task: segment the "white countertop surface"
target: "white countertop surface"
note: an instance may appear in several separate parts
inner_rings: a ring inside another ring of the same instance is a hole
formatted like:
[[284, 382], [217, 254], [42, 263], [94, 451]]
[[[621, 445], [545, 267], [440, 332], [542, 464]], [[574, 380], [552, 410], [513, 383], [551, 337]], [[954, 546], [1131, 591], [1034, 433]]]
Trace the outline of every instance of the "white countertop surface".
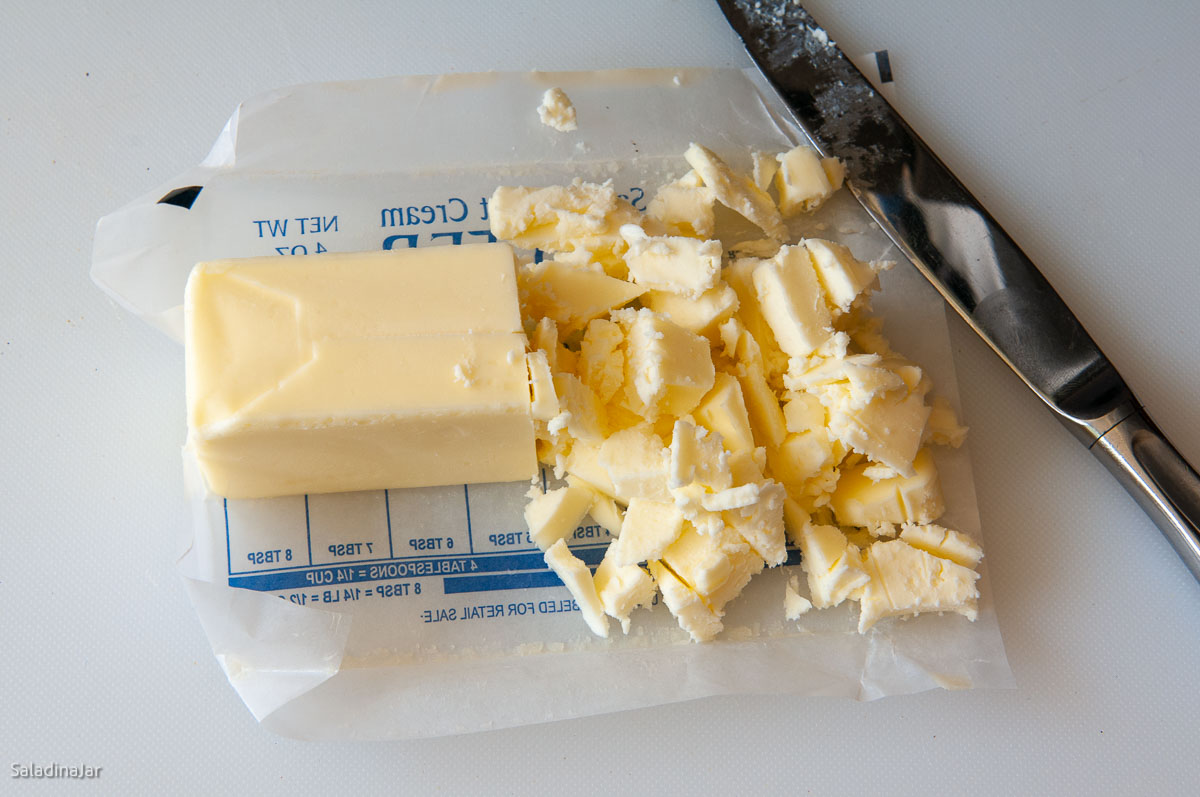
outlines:
[[[224, 679], [173, 566], [176, 532], [187, 522], [177, 445], [184, 435], [181, 348], [109, 301], [88, 279], [94, 222], [101, 216], [199, 161], [239, 100], [293, 83], [416, 73], [649, 66], [743, 66], [749, 62], [714, 4], [679, 0], [602, 2], [315, 3], [15, 3], [0, 27], [0, 230], [0, 766], [0, 792], [86, 789], [91, 793], [324, 793], [362, 789], [526, 794], [652, 788], [662, 793], [710, 793], [751, 784], [768, 793], [1196, 793], [1198, 787], [1200, 588], [1159, 533], [1121, 488], [958, 319], [950, 321], [995, 601], [1017, 689], [928, 693], [861, 704], [842, 700], [765, 697], [719, 698], [558, 723], [409, 743], [302, 743], [262, 731]], [[1200, 464], [1200, 266], [1196, 199], [1200, 6], [1165, 2], [1147, 11], [1127, 2], [892, 3], [812, 1], [807, 6], [851, 57], [887, 48], [895, 75], [894, 104], [1042, 268], [1184, 455]], [[86, 785], [12, 780], [10, 764], [52, 763], [102, 766], [102, 776]]]

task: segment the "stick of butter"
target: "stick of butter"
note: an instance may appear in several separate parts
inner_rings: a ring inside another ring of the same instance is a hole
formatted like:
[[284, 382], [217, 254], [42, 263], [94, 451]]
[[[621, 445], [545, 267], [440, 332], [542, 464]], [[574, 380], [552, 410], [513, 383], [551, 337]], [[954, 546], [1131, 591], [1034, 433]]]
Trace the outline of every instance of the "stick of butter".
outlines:
[[528, 479], [537, 469], [525, 345], [519, 312], [513, 251], [506, 243], [448, 247], [294, 257], [267, 257], [198, 263], [186, 287], [185, 316], [188, 440], [211, 490], [228, 499]]

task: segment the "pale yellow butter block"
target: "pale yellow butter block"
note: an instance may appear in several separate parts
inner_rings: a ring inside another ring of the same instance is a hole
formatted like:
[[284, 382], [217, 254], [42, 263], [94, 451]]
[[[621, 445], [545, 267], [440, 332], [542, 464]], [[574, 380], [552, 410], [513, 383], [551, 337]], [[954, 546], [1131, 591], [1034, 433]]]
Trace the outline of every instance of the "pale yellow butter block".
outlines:
[[908, 477], [898, 475], [873, 481], [868, 474], [872, 463], [864, 462], [843, 469], [829, 504], [840, 524], [869, 527], [882, 523], [930, 523], [946, 510], [934, 459], [928, 448], [920, 450], [913, 461], [914, 476]]
[[517, 303], [513, 253], [506, 244], [484, 244], [411, 250], [218, 261], [196, 265], [189, 279], [184, 301], [189, 442], [211, 491], [236, 498], [527, 479], [537, 470], [530, 405], [530, 389]]
[[970, 569], [911, 546], [903, 540], [876, 541], [868, 550], [864, 562], [870, 578], [860, 598], [859, 632], [864, 633], [882, 618], [894, 616], [910, 616], [925, 612], [955, 612], [973, 621], [977, 618], [978, 590], [976, 584], [979, 574]]
[[588, 512], [592, 501], [592, 492], [584, 486], [566, 486], [536, 496], [525, 505], [524, 515], [531, 540], [544, 552], [557, 541], [573, 533]]
[[835, 157], [827, 157], [821, 159], [821, 165], [829, 181], [834, 192], [840, 189], [844, 185], [846, 171], [844, 163], [839, 159]]
[[572, 554], [564, 540], [560, 539], [545, 552], [544, 557], [546, 563], [559, 577], [575, 599], [585, 620], [592, 632], [601, 637], [607, 638], [609, 631], [608, 619], [596, 590], [592, 575], [584, 562]]

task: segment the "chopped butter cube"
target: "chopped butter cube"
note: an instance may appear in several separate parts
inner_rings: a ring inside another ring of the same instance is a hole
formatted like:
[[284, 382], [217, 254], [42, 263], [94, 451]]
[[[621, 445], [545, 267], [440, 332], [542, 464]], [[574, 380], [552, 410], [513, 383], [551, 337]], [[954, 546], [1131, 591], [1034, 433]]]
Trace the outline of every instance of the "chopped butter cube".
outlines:
[[554, 319], [565, 337], [570, 331], [584, 327], [588, 322], [628, 303], [644, 293], [646, 289], [609, 276], [602, 271], [569, 265], [557, 259], [526, 265], [519, 274], [523, 315], [527, 317]]
[[524, 513], [531, 540], [544, 552], [555, 543], [573, 533], [589, 510], [593, 495], [587, 488], [568, 486], [547, 492], [534, 498], [525, 506]]
[[663, 596], [664, 602], [682, 629], [688, 632], [694, 642], [703, 642], [712, 640], [722, 629], [722, 624], [719, 616], [715, 614], [697, 594], [677, 577], [668, 567], [657, 561], [653, 561], [648, 564], [652, 575]]
[[[755, 485], [758, 494], [755, 502], [741, 508], [732, 508], [722, 514], [726, 524], [740, 535], [767, 565], [773, 567], [783, 563], [786, 558], [786, 545], [784, 507], [787, 497], [783, 486], [773, 481], [765, 481]], [[740, 491], [751, 485], [733, 488]]]
[[604, 493], [594, 485], [574, 474], [568, 472], [566, 479], [569, 486], [586, 489], [592, 497], [587, 514], [615, 537], [619, 535], [623, 517], [623, 512], [612, 497]]
[[929, 441], [938, 445], [947, 445], [954, 448], [960, 447], [965, 440], [968, 429], [958, 423], [956, 414], [948, 399], [940, 395], [933, 398], [932, 405], [926, 428], [926, 435]]
[[832, 334], [832, 320], [807, 250], [799, 246], [784, 246], [775, 258], [760, 262], [752, 274], [757, 297], [763, 314], [783, 352], [794, 358], [806, 358], [828, 341]]
[[845, 178], [845, 165], [841, 160], [835, 157], [827, 157], [821, 159], [821, 165], [829, 181], [834, 192], [838, 190], [843, 186]]
[[618, 324], [605, 319], [595, 319], [588, 324], [581, 344], [579, 364], [579, 376], [597, 395], [601, 402], [609, 402], [624, 382], [624, 353], [621, 347], [624, 341], [624, 334]]
[[801, 564], [807, 575], [813, 605], [822, 608], [837, 606], [858, 588], [868, 583], [870, 577], [864, 569], [859, 550], [848, 542], [846, 538], [836, 526], [808, 523], [801, 530], [799, 543], [801, 550]]
[[763, 481], [766, 464], [766, 448], [759, 447], [757, 448], [744, 448], [731, 453], [728, 460], [734, 486], [739, 486]]
[[624, 257], [631, 279], [641, 287], [672, 292], [694, 299], [715, 286], [721, 268], [722, 250], [720, 242], [713, 240], [701, 241], [683, 236], [648, 236], [638, 224], [628, 224], [620, 228], [620, 233], [628, 248]]
[[560, 413], [560, 408], [546, 354], [540, 350], [526, 354], [527, 366], [529, 370], [532, 400], [531, 405], [531, 415], [535, 420], [548, 421]]
[[612, 497], [608, 496], [597, 490], [594, 494], [588, 514], [599, 524], [615, 536], [619, 535], [623, 522], [624, 512]]
[[633, 497], [624, 516], [620, 534], [607, 555], [611, 555], [616, 566], [621, 567], [661, 558], [664, 552], [681, 534], [684, 528], [684, 516], [674, 504]]
[[557, 324], [551, 318], [542, 318], [536, 324], [530, 338], [530, 345], [533, 349], [542, 351], [546, 356], [548, 365], [552, 373], [559, 371], [558, 355], [561, 349], [558, 343]]
[[[930, 409], [924, 402], [928, 382], [917, 367], [900, 358], [883, 359], [871, 353], [836, 359], [816, 360], [818, 364], [807, 371], [795, 367], [785, 378], [785, 384], [795, 390], [808, 390], [819, 395], [828, 412], [828, 426], [830, 434], [849, 448], [891, 468], [902, 475], [913, 475], [912, 460], [921, 444]], [[793, 366], [799, 365], [801, 360], [793, 360]]]
[[812, 609], [813, 605], [809, 600], [799, 594], [799, 576], [792, 574], [785, 585], [785, 595], [784, 602], [786, 619], [795, 620]]
[[799, 545], [803, 529], [812, 521], [811, 513], [790, 497], [785, 498], [783, 510], [785, 527], [788, 535], [794, 544]]
[[671, 488], [680, 488], [695, 482], [713, 490], [722, 490], [733, 486], [727, 459], [728, 455], [724, 449], [719, 435], [712, 434], [702, 427], [698, 428], [688, 421], [679, 420], [674, 423], [670, 453], [670, 467], [667, 484]]
[[868, 527], [883, 523], [930, 523], [946, 510], [933, 457], [929, 449], [925, 448], [919, 451], [913, 462], [914, 476], [900, 476], [874, 481], [865, 474], [871, 463], [865, 461], [852, 467], [844, 468], [830, 500], [830, 505], [839, 524]]
[[707, 493], [701, 496], [701, 503], [704, 509], [710, 512], [720, 512], [752, 506], [758, 501], [762, 488], [762, 484], [751, 482], [732, 487], [713, 493]]
[[734, 171], [714, 153], [703, 146], [693, 143], [685, 153], [685, 158], [707, 186], [711, 188], [717, 200], [759, 227], [771, 238], [782, 239], [788, 234], [779, 212], [770, 196], [747, 177]]
[[752, 178], [755, 185], [764, 192], [767, 192], [779, 168], [778, 156], [756, 151], [751, 153], [753, 167], [752, 172]]
[[842, 408], [830, 412], [829, 433], [853, 450], [864, 454], [875, 461], [886, 465], [905, 477], [915, 474], [913, 460], [920, 446], [929, 410], [922, 393], [894, 391], [874, 400], [861, 409]]
[[716, 373], [713, 388], [702, 399], [692, 413], [698, 423], [710, 431], [719, 435], [725, 448], [731, 452], [754, 449], [754, 441], [749, 417], [741, 388], [736, 378], [726, 373]]
[[545, 562], [559, 577], [575, 599], [585, 620], [592, 632], [601, 637], [608, 638], [608, 619], [597, 592], [591, 573], [584, 562], [570, 552], [564, 540], [559, 539], [544, 554]]
[[801, 433], [824, 428], [826, 424], [826, 412], [818, 397], [809, 393], [796, 393], [782, 406], [787, 430], [791, 433]]
[[600, 445], [598, 460], [607, 474], [614, 489], [613, 496], [626, 502], [638, 497], [666, 501], [671, 500], [668, 484], [669, 452], [660, 439], [648, 425], [640, 425], [614, 433]]
[[726, 603], [740, 593], [750, 579], [762, 569], [763, 561], [738, 535], [726, 529], [716, 534], [702, 534], [690, 527], [685, 527], [677, 540], [663, 552], [662, 560], [680, 579], [705, 600], [714, 613], [720, 616]]
[[977, 618], [978, 590], [975, 583], [979, 576], [975, 571], [911, 546], [902, 540], [876, 541], [867, 551], [865, 563], [870, 579], [860, 599], [859, 633], [864, 633], [882, 618], [894, 616], [910, 616], [925, 612], [956, 612], [973, 621]]
[[616, 496], [617, 492], [607, 471], [600, 461], [601, 443], [584, 440], [574, 440], [563, 464], [566, 472], [589, 484], [605, 495]]
[[849, 311], [854, 301], [874, 284], [880, 271], [892, 267], [893, 263], [889, 261], [866, 263], [857, 260], [845, 246], [821, 239], [806, 239], [801, 243], [809, 252], [813, 266], [828, 303], [835, 316]]
[[777, 156], [779, 166], [775, 179], [781, 213], [786, 217], [814, 210], [832, 195], [835, 190], [818, 153], [810, 147], [802, 145]]
[[913, 547], [953, 562], [964, 567], [975, 568], [983, 557], [983, 551], [975, 541], [963, 533], [934, 524], [922, 525], [907, 523], [902, 526], [899, 537]]
[[787, 370], [787, 356], [781, 351], [769, 324], [763, 314], [753, 279], [753, 272], [764, 261], [754, 257], [743, 257], [735, 260], [723, 272], [724, 279], [738, 295], [739, 305], [736, 315], [753, 338], [760, 352], [765, 352], [764, 368], [777, 370], [781, 372]]
[[553, 385], [566, 414], [566, 430], [571, 437], [578, 440], [599, 441], [604, 439], [606, 425], [603, 406], [592, 391], [574, 375], [560, 373], [553, 376]]
[[542, 101], [537, 110], [541, 123], [561, 132], [573, 131], [577, 129], [576, 110], [572, 102], [561, 88], [556, 87], [547, 90], [543, 96]]
[[824, 471], [835, 466], [832, 440], [824, 428], [818, 428], [806, 432], [789, 434], [777, 448], [768, 449], [767, 456], [772, 475], [792, 491], [803, 495], [806, 486], [810, 480], [820, 477]]
[[654, 582], [647, 571], [637, 565], [617, 566], [610, 555], [615, 541], [609, 549], [594, 575], [594, 583], [596, 591], [606, 614], [620, 621], [623, 633], [627, 634], [630, 626], [630, 615], [637, 606], [649, 605], [653, 598], [656, 590]]
[[655, 290], [649, 291], [641, 297], [643, 306], [670, 319], [674, 323], [692, 332], [705, 337], [711, 342], [718, 340], [718, 326], [731, 318], [738, 307], [738, 295], [728, 284], [718, 282], [716, 286], [695, 297], [690, 297], [677, 293]]
[[585, 183], [576, 178], [570, 185], [539, 188], [500, 186], [493, 194], [488, 205], [490, 231], [498, 238], [528, 249], [539, 248], [548, 252], [585, 252], [598, 261], [614, 276], [623, 277], [625, 244], [619, 233], [621, 225], [638, 223], [641, 215], [630, 203], [618, 196], [610, 181], [600, 184]]
[[777, 447], [786, 436], [786, 423], [777, 397], [769, 383], [754, 339], [743, 331], [738, 344], [738, 364], [734, 373], [741, 388], [748, 413], [755, 443], [762, 446]]
[[711, 239], [715, 233], [714, 195], [710, 188], [705, 187], [695, 171], [690, 171], [678, 180], [661, 187], [647, 206], [646, 215], [660, 223], [668, 234], [704, 239]]
[[628, 332], [626, 354], [626, 390], [632, 389], [636, 411], [650, 421], [662, 415], [680, 416], [689, 413], [713, 386], [715, 374], [708, 343], [705, 339], [647, 310], [638, 313]]

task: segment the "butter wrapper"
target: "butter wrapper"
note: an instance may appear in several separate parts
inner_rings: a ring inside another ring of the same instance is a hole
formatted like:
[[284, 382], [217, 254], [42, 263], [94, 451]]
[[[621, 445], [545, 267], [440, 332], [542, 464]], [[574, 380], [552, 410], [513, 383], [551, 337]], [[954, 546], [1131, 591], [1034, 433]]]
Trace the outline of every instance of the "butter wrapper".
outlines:
[[[983, 564], [979, 620], [934, 615], [882, 623], [860, 636], [851, 604], [785, 620], [784, 592], [795, 563], [763, 572], [727, 610], [724, 633], [713, 643], [693, 645], [662, 604], [635, 612], [630, 635], [592, 638], [573, 601], [526, 535], [522, 512], [528, 483], [466, 485], [236, 501], [207, 494], [194, 462], [185, 450], [184, 470], [194, 523], [178, 565], [215, 655], [247, 706], [265, 727], [287, 736], [315, 739], [400, 739], [507, 727], [732, 693], [836, 695], [862, 700], [939, 688], [1006, 688], [1012, 684]], [[239, 106], [202, 164], [100, 220], [96, 233], [92, 277], [114, 300], [176, 339], [181, 339], [183, 286], [195, 262], [223, 258], [451, 245], [490, 240], [486, 201], [497, 185], [613, 180], [620, 193], [642, 210], [660, 184], [689, 170], [681, 155], [691, 141], [699, 141], [748, 172], [753, 151], [773, 153], [791, 148], [804, 137], [757, 74], [749, 71], [686, 69], [566, 73], [499, 73], [395, 78], [298, 86], [256, 97]], [[885, 273], [873, 304], [894, 347], [924, 367], [940, 393], [958, 405], [944, 303], [911, 266], [904, 264]], [[792, 232], [842, 240], [862, 259], [901, 258], [844, 190]], [[941, 522], [981, 538], [967, 446], [936, 451], [949, 511]], [[578, 108], [578, 131], [560, 132], [541, 124], [536, 109], [546, 88], [562, 87]], [[603, 526], [586, 519], [569, 540], [574, 553], [595, 568], [611, 538]]]

